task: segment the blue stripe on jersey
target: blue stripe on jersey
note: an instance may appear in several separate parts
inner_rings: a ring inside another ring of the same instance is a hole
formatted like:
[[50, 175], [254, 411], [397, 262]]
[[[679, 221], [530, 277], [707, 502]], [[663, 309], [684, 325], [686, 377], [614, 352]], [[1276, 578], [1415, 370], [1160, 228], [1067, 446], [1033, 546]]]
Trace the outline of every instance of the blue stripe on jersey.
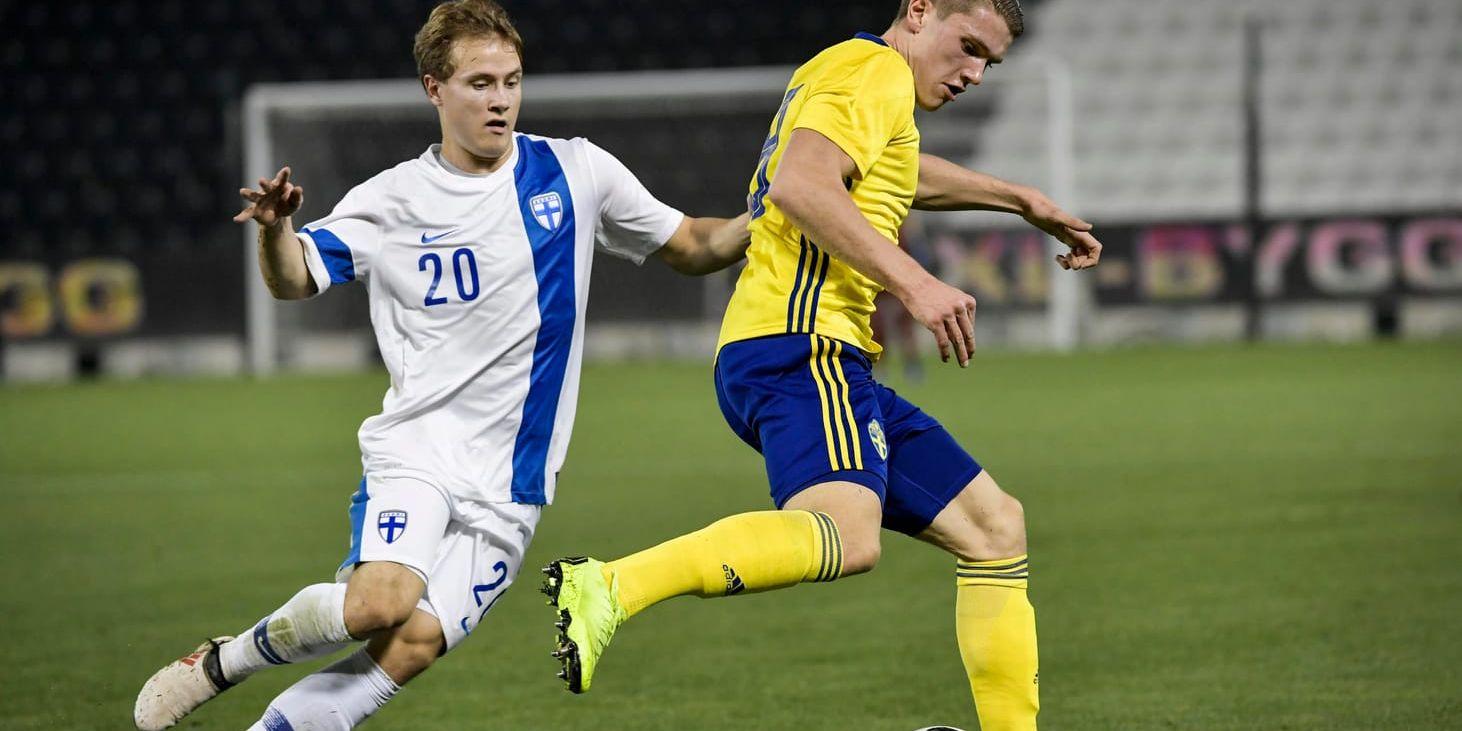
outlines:
[[312, 231], [307, 228], [301, 231], [310, 235], [318, 250], [330, 275], [332, 285], [355, 281], [355, 271], [351, 250], [344, 242], [329, 230], [323, 228]]
[[351, 527], [351, 539], [349, 552], [339, 569], [352, 568], [360, 559], [363, 528], [367, 506], [369, 498], [366, 479], [362, 477], [358, 490], [351, 498], [351, 505], [349, 509], [349, 516]]
[[879, 36], [866, 32], [859, 32], [855, 34], [855, 38], [873, 42], [883, 46], [888, 46], [887, 42]]
[[[563, 167], [546, 141], [517, 137], [519, 155], [514, 174], [524, 226], [532, 249], [537, 284], [540, 321], [533, 358], [530, 384], [514, 449], [511, 494], [514, 503], [546, 504], [545, 472], [547, 457], [570, 354], [576, 321], [576, 298], [574, 289], [575, 247], [575, 227], [573, 203]], [[557, 211], [543, 197], [557, 194]]]

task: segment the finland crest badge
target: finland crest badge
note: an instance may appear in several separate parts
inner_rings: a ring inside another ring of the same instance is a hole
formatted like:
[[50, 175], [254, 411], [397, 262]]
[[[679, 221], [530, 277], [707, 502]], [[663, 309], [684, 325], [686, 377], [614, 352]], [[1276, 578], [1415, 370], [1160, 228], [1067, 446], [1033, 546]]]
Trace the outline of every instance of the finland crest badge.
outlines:
[[563, 213], [563, 206], [561, 198], [557, 192], [550, 192], [533, 197], [529, 202], [529, 207], [536, 221], [545, 229], [551, 232], [557, 230], [562, 223]]
[[408, 513], [406, 511], [395, 510], [391, 511], [382, 511], [378, 516], [378, 530], [387, 544], [393, 543], [403, 535], [407, 526]]

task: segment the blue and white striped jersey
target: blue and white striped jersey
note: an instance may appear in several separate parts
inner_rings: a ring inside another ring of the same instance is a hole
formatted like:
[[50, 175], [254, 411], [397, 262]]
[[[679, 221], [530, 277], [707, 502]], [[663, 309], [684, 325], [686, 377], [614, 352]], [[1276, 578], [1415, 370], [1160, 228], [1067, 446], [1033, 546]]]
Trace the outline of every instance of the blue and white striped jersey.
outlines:
[[371, 319], [391, 382], [380, 413], [366, 420], [358, 433], [367, 477], [411, 477], [431, 483], [453, 497], [491, 502], [550, 503], [567, 448], [575, 414], [592, 255], [595, 248], [639, 263], [665, 243], [684, 219], [682, 214], [655, 199], [620, 161], [585, 139], [560, 140], [518, 134], [512, 158], [494, 173], [471, 176], [442, 161], [437, 144], [420, 156], [381, 173], [348, 192], [330, 215], [300, 230], [310, 271], [320, 291], [358, 279], [368, 288]]

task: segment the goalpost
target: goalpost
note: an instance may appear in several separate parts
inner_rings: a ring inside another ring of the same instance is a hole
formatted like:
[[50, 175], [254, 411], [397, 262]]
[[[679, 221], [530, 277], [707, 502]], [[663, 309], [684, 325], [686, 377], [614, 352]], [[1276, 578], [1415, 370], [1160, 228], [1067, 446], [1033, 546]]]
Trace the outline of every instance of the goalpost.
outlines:
[[[793, 70], [787, 66], [732, 69], [528, 76], [518, 130], [561, 137], [587, 136], [616, 154], [666, 203], [707, 215], [733, 215], [744, 207], [745, 189], [770, 122]], [[320, 217], [351, 187], [382, 170], [417, 156], [440, 136], [436, 115], [416, 79], [254, 85], [246, 92], [243, 108], [244, 178], [249, 187], [287, 163], [308, 193], [295, 225]], [[734, 281], [731, 274], [694, 279], [671, 275], [660, 267], [627, 268], [601, 256], [596, 263], [586, 354], [659, 358], [711, 351], [722, 308]], [[269, 295], [257, 270], [256, 229], [248, 225], [243, 232], [246, 305], [246, 361], [252, 374], [267, 375], [282, 368], [361, 367], [375, 359], [366, 303], [360, 287], [337, 288], [307, 305], [277, 302]], [[995, 99], [1003, 85], [1042, 84], [1049, 98], [1042, 123], [1048, 130], [1048, 192], [1070, 210], [1074, 203], [1070, 74], [1060, 62], [1027, 63], [980, 90]], [[1080, 278], [1054, 276], [1053, 265], [1044, 344], [1064, 351], [1080, 343]], [[952, 129], [953, 148], [930, 150], [968, 164], [978, 162], [972, 151], [980, 133], [976, 118], [954, 106], [938, 115], [941, 129]], [[980, 318], [1001, 316], [982, 306]]]

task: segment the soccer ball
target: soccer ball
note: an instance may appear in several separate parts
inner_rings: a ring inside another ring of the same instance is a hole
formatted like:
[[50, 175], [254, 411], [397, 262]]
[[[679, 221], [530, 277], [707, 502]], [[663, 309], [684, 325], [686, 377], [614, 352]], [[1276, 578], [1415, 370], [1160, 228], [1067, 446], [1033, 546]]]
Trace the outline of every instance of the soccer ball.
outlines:
[[931, 726], [915, 730], [917, 731], [961, 731], [961, 729], [949, 726], [941, 725]]

